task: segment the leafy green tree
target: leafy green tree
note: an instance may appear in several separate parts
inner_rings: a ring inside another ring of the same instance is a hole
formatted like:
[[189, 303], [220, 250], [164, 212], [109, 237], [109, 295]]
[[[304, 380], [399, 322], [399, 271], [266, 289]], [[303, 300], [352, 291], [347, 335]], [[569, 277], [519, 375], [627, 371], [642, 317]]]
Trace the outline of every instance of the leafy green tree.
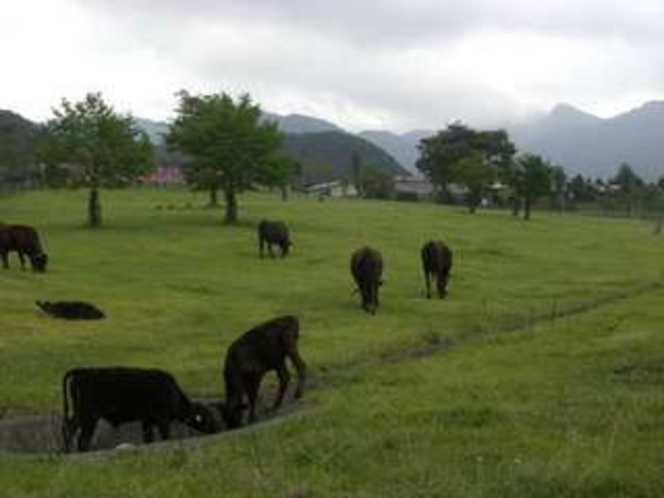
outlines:
[[153, 148], [147, 135], [138, 129], [132, 116], [119, 114], [104, 101], [100, 93], [90, 93], [81, 101], [73, 103], [63, 98], [59, 108], [53, 108], [54, 117], [43, 126], [37, 147], [38, 157], [46, 167], [62, 167], [67, 171], [75, 185], [84, 186], [90, 189], [88, 204], [88, 223], [92, 228], [101, 225], [102, 220], [99, 190], [103, 186], [112, 187], [126, 186], [138, 176], [147, 172], [153, 165]]
[[612, 179], [612, 183], [617, 186], [620, 195], [627, 206], [628, 215], [633, 217], [635, 209], [635, 202], [640, 192], [644, 186], [644, 182], [633, 170], [629, 164], [624, 163], [620, 166], [616, 176]]
[[361, 173], [360, 188], [357, 193], [372, 199], [389, 199], [393, 198], [395, 191], [395, 184], [393, 176], [386, 172], [382, 169], [375, 166], [362, 167]]
[[516, 164], [517, 178], [516, 187], [518, 195], [524, 200], [524, 219], [529, 220], [533, 203], [539, 198], [549, 193], [551, 189], [551, 166], [544, 160], [540, 156], [532, 154], [524, 154], [516, 158]]
[[460, 160], [452, 166], [451, 172], [455, 181], [465, 186], [468, 190], [467, 201], [470, 212], [475, 213], [490, 186], [494, 183], [498, 175], [498, 167], [490, 162], [482, 153], [477, 152]]
[[192, 160], [189, 177], [199, 186], [204, 186], [215, 192], [220, 188], [225, 194], [225, 224], [235, 224], [238, 215], [237, 194], [264, 180], [269, 176], [269, 169], [275, 166], [273, 158], [283, 139], [275, 122], [261, 121], [261, 108], [252, 102], [250, 96], [245, 94], [236, 101], [226, 93], [202, 95], [191, 95], [184, 90], [178, 93], [179, 100], [176, 119], [171, 125], [167, 139], [169, 145], [188, 155]]
[[460, 123], [455, 123], [448, 126], [446, 130], [439, 131], [436, 135], [421, 140], [418, 146], [420, 157], [415, 166], [424, 174], [446, 195], [447, 185], [457, 180], [454, 175], [458, 172], [457, 164], [462, 160], [480, 154], [486, 163], [495, 166], [509, 184], [512, 177], [512, 158], [516, 150], [505, 131], [501, 130], [477, 131]]
[[301, 172], [302, 168], [301, 163], [295, 157], [281, 153], [269, 158], [268, 167], [261, 172], [258, 182], [271, 187], [276, 187], [280, 190], [282, 201], [288, 200], [288, 194], [292, 184]]

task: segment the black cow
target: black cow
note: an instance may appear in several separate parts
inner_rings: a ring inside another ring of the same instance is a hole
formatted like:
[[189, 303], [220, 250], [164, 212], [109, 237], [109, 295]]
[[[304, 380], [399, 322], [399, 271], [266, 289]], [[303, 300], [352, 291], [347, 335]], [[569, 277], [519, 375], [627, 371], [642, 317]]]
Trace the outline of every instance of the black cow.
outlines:
[[95, 306], [89, 303], [80, 301], [35, 301], [36, 305], [46, 313], [54, 317], [74, 320], [77, 319], [101, 319], [105, 317], [105, 314]]
[[286, 364], [286, 357], [290, 359], [297, 371], [298, 381], [294, 397], [299, 398], [303, 393], [306, 377], [306, 366], [298, 351], [299, 321], [295, 316], [286, 315], [275, 318], [252, 328], [233, 342], [227, 350], [223, 372], [226, 390], [225, 402], [218, 404], [226, 425], [230, 428], [236, 428], [242, 425], [243, 411], [247, 406], [244, 402], [245, 395], [249, 403], [249, 422], [256, 422], [256, 403], [261, 382], [265, 374], [271, 370], [275, 370], [279, 379], [279, 389], [272, 409], [277, 409], [282, 403], [291, 377]]
[[452, 251], [441, 241], [429, 241], [423, 245], [421, 251], [422, 267], [425, 279], [427, 298], [431, 299], [430, 282], [432, 275], [435, 279], [439, 298], [444, 298], [447, 294], [447, 286], [453, 261]]
[[383, 263], [382, 255], [378, 250], [368, 247], [364, 247], [357, 250], [352, 254], [351, 261], [351, 272], [362, 298], [362, 307], [367, 313], [375, 314], [378, 308], [379, 304], [378, 296], [379, 288], [383, 283], [382, 279]]
[[48, 256], [43, 252], [37, 231], [32, 226], [18, 225], [0, 225], [0, 255], [5, 269], [9, 268], [8, 256], [9, 252], [14, 251], [18, 253], [22, 269], [25, 269], [25, 255], [29, 258], [33, 271], [45, 272], [48, 260]]
[[289, 231], [287, 227], [283, 222], [275, 221], [262, 220], [258, 225], [259, 253], [260, 257], [264, 258], [264, 246], [267, 244], [268, 251], [270, 256], [275, 257], [271, 246], [274, 244], [278, 245], [280, 249], [282, 257], [285, 257], [289, 252], [290, 247], [293, 245], [290, 239]]
[[[62, 430], [64, 440], [65, 452], [71, 449], [72, 440], [78, 431], [77, 449], [85, 452], [89, 447], [97, 422], [103, 418], [115, 427], [128, 422], [137, 421], [142, 422], [144, 442], [148, 443], [153, 441], [153, 429], [156, 425], [163, 440], [170, 438], [170, 425], [175, 419], [199, 431], [207, 433], [213, 433], [219, 431], [219, 426], [210, 409], [201, 403], [192, 402], [183, 392], [172, 375], [161, 370], [124, 367], [103, 367], [99, 368], [77, 368], [67, 371], [62, 382], [64, 401], [64, 409]], [[72, 413], [68, 413], [71, 402]]]

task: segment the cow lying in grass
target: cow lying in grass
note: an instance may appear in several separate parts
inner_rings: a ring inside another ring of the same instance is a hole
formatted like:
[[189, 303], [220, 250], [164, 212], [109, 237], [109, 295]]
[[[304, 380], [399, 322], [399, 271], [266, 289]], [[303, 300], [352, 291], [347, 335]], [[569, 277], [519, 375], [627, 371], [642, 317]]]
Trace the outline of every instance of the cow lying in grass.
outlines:
[[351, 272], [362, 298], [362, 307], [367, 313], [375, 314], [378, 308], [379, 304], [378, 296], [379, 288], [383, 283], [382, 279], [383, 263], [381, 252], [366, 246], [357, 250], [352, 254], [351, 261]]
[[153, 428], [157, 427], [163, 440], [170, 438], [170, 424], [177, 420], [196, 430], [206, 433], [218, 432], [220, 428], [210, 409], [201, 403], [192, 402], [183, 392], [172, 375], [161, 370], [124, 367], [103, 367], [101, 368], [76, 368], [68, 371], [63, 378], [62, 385], [64, 400], [64, 408], [62, 429], [65, 451], [70, 451], [74, 437], [78, 434], [77, 447], [80, 452], [88, 450], [97, 424], [100, 419], [105, 420], [115, 427], [128, 422], [138, 421], [142, 423], [144, 443], [153, 442]]
[[283, 222], [275, 221], [262, 220], [258, 226], [259, 252], [260, 257], [264, 258], [264, 248], [266, 244], [270, 257], [275, 257], [271, 245], [278, 245], [280, 249], [282, 257], [285, 257], [289, 252], [289, 250], [292, 245], [288, 228]]
[[102, 311], [92, 304], [80, 301], [35, 301], [36, 305], [46, 313], [54, 317], [73, 320], [82, 319], [101, 319], [106, 316]]
[[219, 404], [218, 407], [228, 428], [236, 428], [242, 425], [244, 409], [248, 406], [244, 403], [245, 396], [249, 404], [249, 422], [256, 422], [256, 404], [262, 379], [268, 371], [275, 370], [279, 379], [279, 389], [273, 406], [273, 410], [281, 406], [290, 380], [290, 374], [286, 364], [286, 358], [290, 359], [297, 371], [298, 380], [295, 395], [296, 399], [302, 396], [306, 377], [306, 366], [298, 351], [299, 322], [296, 317], [287, 315], [275, 318], [250, 329], [229, 346], [226, 354], [223, 372], [226, 390], [225, 402]]
[[48, 257], [43, 251], [37, 231], [32, 226], [18, 225], [8, 225], [0, 224], [0, 256], [5, 269], [9, 268], [9, 263], [8, 256], [10, 252], [17, 252], [19, 257], [22, 269], [25, 269], [25, 257], [27, 256], [30, 261], [33, 271], [44, 272], [46, 269]]
[[430, 283], [432, 277], [436, 280], [437, 290], [439, 298], [444, 298], [447, 294], [447, 287], [453, 260], [452, 251], [441, 241], [429, 241], [421, 249], [422, 268], [425, 277], [426, 291], [427, 298], [431, 298]]

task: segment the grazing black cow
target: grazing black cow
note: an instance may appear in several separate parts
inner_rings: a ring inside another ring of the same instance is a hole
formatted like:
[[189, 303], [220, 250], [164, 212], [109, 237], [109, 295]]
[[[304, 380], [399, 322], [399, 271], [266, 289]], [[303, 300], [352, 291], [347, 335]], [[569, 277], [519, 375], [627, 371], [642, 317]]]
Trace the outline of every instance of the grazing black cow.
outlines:
[[9, 252], [14, 251], [18, 253], [22, 269], [25, 269], [25, 255], [29, 258], [33, 271], [45, 272], [48, 260], [47, 255], [43, 252], [37, 231], [33, 227], [21, 225], [0, 225], [0, 255], [5, 269], [9, 268], [8, 256]]
[[453, 261], [452, 251], [441, 241], [429, 241], [421, 248], [422, 267], [425, 279], [427, 298], [431, 299], [430, 284], [431, 275], [435, 278], [439, 298], [444, 298], [447, 294], [447, 286]]
[[291, 377], [285, 361], [287, 356], [296, 368], [298, 379], [295, 397], [300, 398], [303, 392], [306, 378], [306, 366], [298, 351], [299, 321], [295, 316], [286, 315], [275, 318], [252, 328], [233, 342], [227, 350], [223, 372], [226, 390], [225, 402], [219, 404], [219, 408], [226, 424], [229, 428], [236, 428], [242, 425], [243, 411], [247, 406], [244, 402], [245, 395], [249, 403], [249, 422], [256, 422], [256, 403], [261, 382], [265, 374], [271, 370], [275, 370], [279, 379], [279, 390], [273, 406], [276, 410], [282, 403]]
[[383, 283], [382, 279], [383, 263], [381, 254], [378, 250], [368, 247], [364, 247], [357, 250], [352, 254], [351, 261], [351, 272], [362, 298], [362, 307], [367, 313], [375, 314], [378, 308], [379, 304], [378, 296], [379, 288]]
[[278, 245], [280, 249], [282, 257], [285, 257], [289, 252], [290, 247], [293, 245], [290, 239], [289, 231], [287, 227], [283, 222], [275, 221], [262, 220], [258, 226], [259, 252], [260, 257], [264, 258], [264, 247], [267, 243], [268, 252], [271, 257], [275, 257], [271, 246], [274, 244]]
[[[201, 403], [192, 402], [183, 392], [172, 375], [161, 370], [124, 367], [102, 367], [98, 368], [77, 368], [69, 370], [65, 375], [62, 382], [64, 401], [64, 409], [62, 430], [64, 440], [65, 452], [71, 449], [72, 440], [78, 431], [77, 449], [84, 452], [89, 448], [97, 422], [103, 418], [115, 427], [128, 422], [137, 421], [142, 422], [144, 442], [148, 443], [153, 441], [153, 429], [156, 425], [163, 440], [170, 438], [170, 425], [175, 419], [199, 431], [207, 433], [218, 432], [219, 426], [210, 409]], [[68, 413], [71, 401], [72, 413]]]
[[105, 314], [95, 306], [89, 303], [80, 301], [35, 301], [36, 305], [46, 313], [54, 317], [74, 320], [79, 319], [101, 319], [105, 317]]

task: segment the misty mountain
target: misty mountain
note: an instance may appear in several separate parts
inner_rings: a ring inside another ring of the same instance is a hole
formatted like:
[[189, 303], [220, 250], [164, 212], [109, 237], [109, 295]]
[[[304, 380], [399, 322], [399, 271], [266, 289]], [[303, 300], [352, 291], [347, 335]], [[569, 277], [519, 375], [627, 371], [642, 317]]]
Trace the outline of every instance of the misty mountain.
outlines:
[[155, 121], [143, 118], [134, 118], [137, 126], [146, 133], [154, 145], [160, 145], [164, 143], [164, 138], [168, 132], [168, 124], [161, 121]]
[[339, 132], [345, 132], [342, 128], [328, 121], [318, 118], [298, 114], [280, 115], [275, 113], [263, 112], [263, 118], [272, 121], [276, 121], [281, 131], [285, 133], [291, 133], [295, 134], [306, 133], [315, 133], [332, 131]]
[[0, 110], [0, 175], [24, 175], [31, 171], [34, 167], [35, 160], [34, 155], [34, 145], [38, 130], [37, 125], [17, 114], [11, 111], [5, 110]]
[[[621, 163], [626, 162], [644, 179], [652, 181], [664, 176], [664, 101], [654, 101], [625, 113], [606, 119], [595, 116], [567, 104], [558, 104], [547, 114], [516, 126], [506, 127], [511, 138], [520, 151], [525, 151], [541, 155], [555, 164], [563, 166], [568, 173], [594, 177], [609, 178], [615, 175]], [[363, 137], [382, 147], [397, 159], [403, 166], [412, 171], [418, 155], [417, 146], [421, 138], [434, 134], [434, 131], [420, 131], [399, 135], [388, 132], [371, 131], [360, 133]]]
[[664, 102], [654, 101], [625, 113], [609, 118], [603, 119], [584, 112], [568, 105], [558, 105], [550, 113], [539, 119], [512, 129], [510, 134], [519, 149], [537, 153], [562, 166], [570, 173], [580, 173], [586, 176], [609, 178], [615, 174], [622, 162], [628, 163], [640, 176], [652, 181], [664, 175]]
[[[331, 131], [344, 132], [342, 128], [328, 121], [319, 118], [297, 114], [281, 115], [275, 113], [263, 112], [262, 118], [265, 120], [276, 121], [281, 131], [285, 133], [314, 133]], [[135, 118], [137, 125], [148, 134], [153, 144], [158, 145], [163, 142], [163, 138], [168, 132], [168, 123], [142, 118]]]
[[375, 168], [390, 175], [402, 175], [406, 173], [403, 167], [391, 156], [381, 148], [358, 136], [347, 133], [332, 131], [314, 133], [286, 133], [283, 147], [286, 153], [298, 158], [302, 166], [302, 180], [304, 184], [324, 182], [335, 180], [352, 180], [352, 158], [354, 154], [358, 155], [362, 166]]
[[412, 173], [416, 173], [417, 171], [415, 164], [419, 156], [417, 147], [421, 139], [432, 134], [434, 132], [420, 131], [414, 131], [403, 134], [396, 134], [388, 131], [374, 130], [360, 132], [359, 136], [378, 146], [384, 150], [397, 160], [405, 169]]

